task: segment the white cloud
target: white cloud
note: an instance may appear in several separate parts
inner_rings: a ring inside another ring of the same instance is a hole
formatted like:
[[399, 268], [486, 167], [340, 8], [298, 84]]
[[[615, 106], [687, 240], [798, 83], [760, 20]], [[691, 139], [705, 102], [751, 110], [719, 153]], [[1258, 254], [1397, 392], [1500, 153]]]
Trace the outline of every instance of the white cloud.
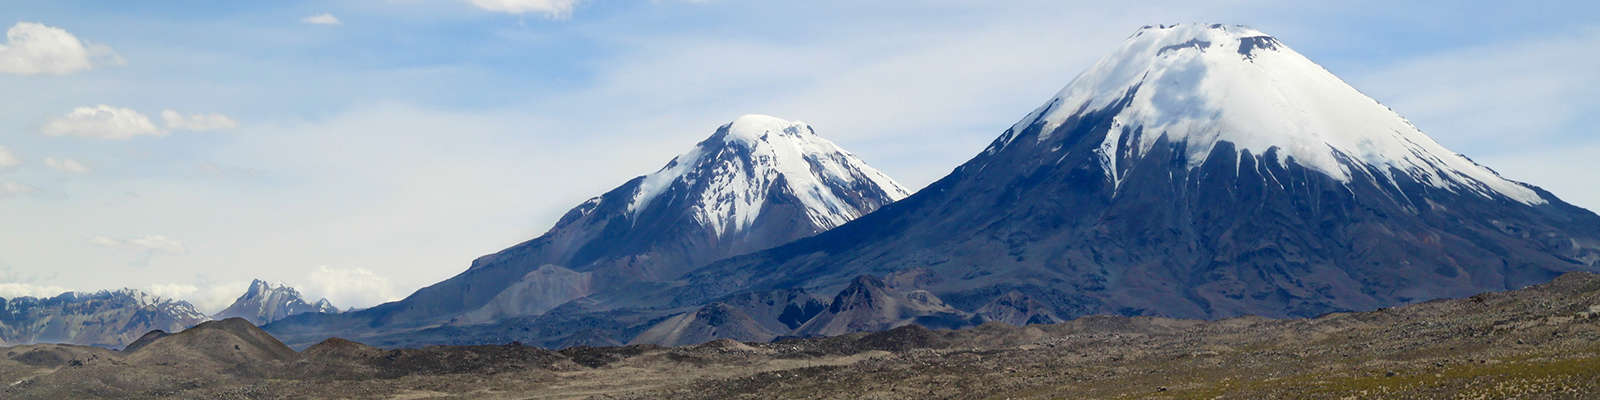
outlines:
[[10, 181], [0, 181], [0, 199], [33, 192], [34, 188], [30, 186]]
[[108, 46], [87, 44], [65, 30], [32, 22], [19, 22], [6, 31], [6, 42], [0, 45], [0, 73], [23, 75], [64, 75], [89, 70], [97, 64], [122, 64], [122, 60]]
[[366, 269], [358, 268], [343, 269], [322, 266], [308, 274], [308, 285], [301, 289], [311, 302], [319, 297], [327, 299], [336, 306], [345, 308], [354, 307], [364, 308], [399, 299], [395, 294], [395, 290], [389, 279]]
[[342, 23], [338, 18], [328, 13], [325, 13], [306, 17], [301, 19], [301, 22], [309, 24], [320, 25], [341, 25]]
[[1463, 153], [1511, 178], [1543, 187], [1569, 203], [1600, 210], [1600, 186], [1594, 185], [1595, 156], [1600, 146], [1588, 132], [1597, 120], [1594, 111], [1600, 104], [1592, 90], [1600, 83], [1600, 52], [1600, 29], [1591, 28], [1552, 35], [1503, 40], [1475, 46], [1421, 54], [1355, 77], [1356, 86], [1389, 105], [1441, 143]]
[[38, 285], [26, 283], [17, 283], [9, 282], [7, 283], [0, 283], [0, 298], [33, 297], [37, 297], [42, 298], [55, 296], [71, 290], [59, 286], [49, 285]]
[[185, 252], [185, 248], [181, 242], [161, 235], [149, 235], [143, 237], [132, 239], [127, 241], [130, 245], [141, 248], [173, 254], [181, 254]]
[[200, 289], [193, 285], [170, 283], [168, 284], [153, 284], [145, 288], [144, 291], [152, 295], [172, 299], [187, 299]]
[[90, 239], [90, 243], [93, 244], [104, 247], [117, 247], [122, 245], [122, 241], [103, 236], [97, 236]]
[[1592, 210], [1600, 210], [1600, 185], [1595, 185], [1595, 155], [1600, 153], [1600, 142], [1592, 141], [1585, 143], [1565, 143], [1561, 146], [1533, 149], [1486, 157], [1476, 158], [1509, 178], [1529, 182], [1547, 190], [1569, 203]]
[[186, 116], [171, 109], [162, 111], [161, 116], [168, 129], [173, 130], [183, 130], [199, 132], [238, 128], [237, 122], [225, 115], [216, 113], [204, 114], [191, 114]]
[[157, 252], [171, 254], [184, 254], [187, 250], [181, 242], [162, 235], [148, 235], [141, 237], [123, 240], [102, 236], [97, 236], [90, 239], [90, 243], [104, 247], [125, 247], [145, 250], [153, 253]]
[[233, 129], [238, 127], [238, 122], [226, 115], [217, 113], [209, 113], [185, 114], [169, 109], [161, 113], [162, 122], [166, 125], [166, 130], [159, 127], [147, 116], [133, 109], [112, 106], [103, 104], [89, 107], [79, 107], [64, 115], [51, 119], [40, 129], [48, 136], [74, 136], [118, 140], [124, 140], [140, 136], [166, 136], [171, 131], [183, 131], [200, 132]]
[[1448, 145], [1458, 143], [1474, 144], [1487, 151], [1511, 150], [1506, 147], [1547, 142], [1549, 137], [1568, 132], [1567, 127], [1577, 119], [1591, 116], [1598, 103], [1593, 95], [1593, 88], [1600, 84], [1600, 55], [1593, 50], [1600, 47], [1600, 29], [1589, 29], [1549, 36], [1527, 38], [1420, 55], [1356, 78], [1359, 88], [1366, 90]]
[[90, 168], [78, 161], [67, 158], [46, 157], [45, 163], [48, 167], [64, 172], [76, 174], [82, 174], [91, 172]]
[[21, 164], [22, 160], [16, 156], [5, 147], [0, 145], [0, 169], [14, 167]]
[[88, 107], [79, 107], [64, 115], [48, 121], [41, 130], [44, 134], [52, 136], [73, 136], [120, 140], [128, 139], [139, 136], [165, 136], [167, 132], [159, 128], [146, 116], [132, 109], [102, 105]]
[[203, 287], [190, 284], [174, 283], [153, 284], [146, 287], [144, 291], [157, 296], [187, 301], [195, 306], [197, 310], [207, 314], [215, 314], [230, 305], [248, 288], [248, 282], [232, 282], [224, 284], [207, 285]]
[[485, 10], [511, 14], [539, 13], [551, 18], [565, 18], [569, 16], [579, 0], [470, 0], [471, 4]]

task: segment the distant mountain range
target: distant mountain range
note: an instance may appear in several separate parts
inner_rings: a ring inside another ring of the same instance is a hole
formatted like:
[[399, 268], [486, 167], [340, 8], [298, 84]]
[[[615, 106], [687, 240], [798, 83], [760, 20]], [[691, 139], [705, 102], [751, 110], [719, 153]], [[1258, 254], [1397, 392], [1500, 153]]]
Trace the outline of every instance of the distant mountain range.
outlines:
[[[1217, 319], [1236, 316], [1303, 317], [1525, 287], [1570, 271], [1600, 271], [1600, 218], [1539, 188], [1511, 180], [1441, 145], [1395, 113], [1269, 35], [1243, 26], [1187, 24], [1144, 27], [949, 175], [908, 197], [892, 180], [814, 134], [808, 125], [759, 116], [743, 116], [654, 174], [639, 177], [572, 210], [547, 234], [476, 261], [466, 272], [398, 301], [349, 314], [302, 314], [267, 325], [266, 330], [300, 347], [336, 335], [385, 346], [518, 341], [549, 346], [625, 342], [678, 344], [724, 337], [759, 340], [790, 335], [828, 335], [911, 324], [957, 326], [990, 320], [1037, 324], [1099, 313]], [[811, 294], [836, 294], [827, 303]]]
[[179, 331], [209, 319], [187, 302], [159, 297], [134, 289], [87, 293], [71, 292], [48, 298], [22, 297], [0, 300], [0, 344], [11, 345], [42, 343], [65, 343], [117, 348], [125, 346], [151, 330]]
[[0, 298], [0, 345], [13, 345], [43, 343], [63, 343], [115, 348], [127, 346], [151, 331], [178, 332], [205, 321], [241, 317], [253, 323], [264, 323], [301, 313], [331, 313], [339, 311], [324, 299], [314, 303], [306, 303], [297, 290], [282, 284], [273, 285], [261, 280], [255, 280], [247, 291], [226, 309], [210, 317], [200, 312], [189, 302], [156, 296], [137, 289], [104, 290], [97, 292], [69, 292], [49, 298], [23, 297], [8, 299]]

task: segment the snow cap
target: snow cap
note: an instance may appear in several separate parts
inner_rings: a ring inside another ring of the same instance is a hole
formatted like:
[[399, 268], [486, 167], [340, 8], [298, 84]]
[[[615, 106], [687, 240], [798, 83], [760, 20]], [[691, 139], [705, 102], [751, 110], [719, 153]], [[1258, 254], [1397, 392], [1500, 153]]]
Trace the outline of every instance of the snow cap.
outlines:
[[[1275, 154], [1280, 165], [1292, 161], [1347, 183], [1355, 172], [1375, 171], [1384, 175], [1405, 174], [1434, 188], [1510, 199], [1528, 204], [1542, 204], [1546, 201], [1529, 187], [1506, 179], [1437, 143], [1395, 112], [1352, 87], [1328, 71], [1262, 31], [1238, 25], [1204, 24], [1146, 26], [1133, 33], [1118, 49], [1075, 78], [1051, 100], [1021, 120], [987, 152], [1004, 150], [1021, 131], [1039, 125], [1038, 141], [1049, 140], [1054, 129], [1074, 115], [1105, 109], [1126, 101], [1098, 150], [1109, 178], [1119, 185], [1118, 155], [1143, 156], [1164, 136], [1170, 143], [1185, 143], [1190, 169], [1203, 164], [1217, 143], [1227, 142], [1254, 155]], [[1140, 138], [1123, 145], [1123, 133], [1143, 130]]]

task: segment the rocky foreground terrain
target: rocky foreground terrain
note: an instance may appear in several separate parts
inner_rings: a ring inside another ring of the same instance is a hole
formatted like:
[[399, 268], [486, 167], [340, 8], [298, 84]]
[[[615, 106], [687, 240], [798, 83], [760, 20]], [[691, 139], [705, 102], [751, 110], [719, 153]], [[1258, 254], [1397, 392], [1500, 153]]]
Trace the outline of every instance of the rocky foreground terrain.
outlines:
[[514, 398], [518, 399], [577, 398], [634, 399], [665, 398], [1176, 398], [1592, 398], [1600, 395], [1600, 275], [1573, 272], [1550, 283], [1520, 290], [1357, 313], [1336, 313], [1312, 319], [1277, 320], [1253, 317], [1206, 321], [1095, 316], [1057, 324], [1018, 327], [996, 323], [960, 330], [937, 330], [908, 326], [882, 332], [760, 343], [721, 340], [693, 346], [577, 347], [554, 351], [517, 344], [386, 350], [334, 338], [297, 353], [241, 318], [208, 322], [176, 334], [151, 332], [121, 351], [70, 345], [32, 345], [0, 348], [0, 398]]

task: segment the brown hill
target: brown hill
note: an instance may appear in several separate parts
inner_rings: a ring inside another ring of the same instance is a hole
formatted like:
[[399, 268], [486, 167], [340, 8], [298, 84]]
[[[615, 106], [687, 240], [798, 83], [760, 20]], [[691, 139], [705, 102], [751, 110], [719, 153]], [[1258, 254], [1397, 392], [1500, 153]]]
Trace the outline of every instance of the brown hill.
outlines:
[[126, 362], [136, 365], [181, 365], [213, 368], [247, 376], [264, 376], [273, 374], [275, 368], [299, 359], [299, 354], [243, 318], [230, 318], [218, 321], [209, 321], [175, 334], [158, 335], [145, 343], [134, 342], [139, 345], [126, 352]]

